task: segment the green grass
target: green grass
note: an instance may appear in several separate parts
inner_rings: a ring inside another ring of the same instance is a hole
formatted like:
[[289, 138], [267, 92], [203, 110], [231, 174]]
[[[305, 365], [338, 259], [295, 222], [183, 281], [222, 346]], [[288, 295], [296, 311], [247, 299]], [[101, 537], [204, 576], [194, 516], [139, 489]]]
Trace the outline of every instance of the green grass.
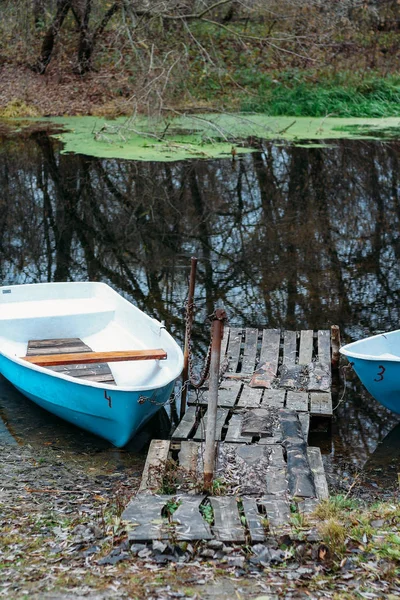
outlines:
[[319, 79], [315, 74], [313, 78], [308, 78], [307, 73], [299, 73], [295, 71], [285, 73], [278, 78], [261, 74], [252, 80], [250, 74], [245, 74], [241, 81], [250, 90], [256, 88], [256, 95], [248, 96], [242, 100], [242, 111], [259, 112], [273, 116], [287, 115], [292, 116], [298, 116], [323, 117], [327, 115], [342, 117], [364, 117], [371, 118], [378, 117], [400, 116], [400, 76], [392, 76], [382, 78], [375, 75], [363, 78], [344, 73], [339, 76], [331, 77], [324, 75]]

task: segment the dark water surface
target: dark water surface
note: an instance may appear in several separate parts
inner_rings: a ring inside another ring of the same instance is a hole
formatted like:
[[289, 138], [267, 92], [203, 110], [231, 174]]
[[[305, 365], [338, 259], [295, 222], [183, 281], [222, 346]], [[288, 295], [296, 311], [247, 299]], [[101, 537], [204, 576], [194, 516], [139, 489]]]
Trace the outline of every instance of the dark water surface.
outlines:
[[[43, 132], [0, 140], [0, 279], [2, 285], [49, 281], [96, 280], [107, 282], [151, 315], [164, 320], [177, 339], [183, 339], [183, 309], [186, 295], [189, 259], [192, 254], [200, 257], [196, 298], [197, 312], [194, 336], [200, 349], [208, 342], [208, 329], [203, 322], [216, 305], [226, 307], [232, 325], [317, 329], [339, 324], [344, 342], [400, 326], [400, 237], [399, 142], [339, 141], [329, 147], [299, 147], [261, 143], [258, 151], [234, 162], [226, 159], [161, 163], [145, 163], [60, 154], [60, 146]], [[347, 383], [346, 393], [335, 414], [331, 437], [325, 432], [313, 434], [311, 442], [320, 445], [328, 465], [339, 483], [364, 468], [371, 486], [394, 487], [400, 467], [400, 417], [379, 406], [352, 377]], [[55, 418], [26, 400], [2, 379], [0, 383], [0, 413], [9, 428], [0, 433], [0, 440], [11, 432], [19, 444], [48, 445], [72, 457], [82, 456], [121, 469], [141, 460], [140, 449], [152, 435], [157, 436], [158, 421], [124, 452], [112, 448], [105, 442]]]

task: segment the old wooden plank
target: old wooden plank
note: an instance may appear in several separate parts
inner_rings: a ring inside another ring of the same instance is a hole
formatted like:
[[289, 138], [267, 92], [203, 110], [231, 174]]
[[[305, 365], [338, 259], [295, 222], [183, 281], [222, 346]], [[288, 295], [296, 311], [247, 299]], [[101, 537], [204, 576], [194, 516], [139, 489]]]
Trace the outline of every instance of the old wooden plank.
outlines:
[[264, 506], [268, 522], [269, 530], [273, 533], [284, 527], [289, 525], [291, 516], [289, 503], [286, 500], [273, 495], [264, 495], [258, 501], [260, 505]]
[[228, 364], [228, 368], [224, 376], [228, 376], [237, 372], [241, 352], [242, 336], [242, 328], [230, 328], [229, 340], [227, 352]]
[[286, 398], [286, 408], [290, 410], [303, 411], [308, 411], [309, 407], [308, 396], [308, 392], [298, 392], [288, 390]]
[[297, 343], [297, 336], [296, 332], [292, 331], [284, 331], [283, 364], [289, 367], [296, 365]]
[[273, 436], [275, 431], [279, 425], [279, 419], [278, 408], [270, 407], [266, 408], [253, 409], [246, 412], [243, 418], [242, 431], [242, 435], [258, 435], [264, 437]]
[[217, 540], [227, 542], [245, 542], [245, 535], [240, 518], [237, 504], [236, 497], [232, 496], [227, 496], [225, 497], [210, 497], [210, 502], [214, 512], [214, 526], [211, 528]]
[[251, 376], [253, 375], [255, 367], [257, 351], [258, 335], [258, 329], [246, 328], [245, 333], [245, 341], [242, 362], [240, 373], [244, 376], [246, 375]]
[[259, 445], [269, 445], [280, 444], [282, 440], [281, 436], [279, 432], [275, 432], [273, 436], [271, 437], [260, 437], [260, 438], [256, 443]]
[[228, 327], [224, 327], [223, 336], [221, 343], [221, 362], [223, 361], [227, 353], [228, 346], [229, 342], [230, 332], [230, 328]]
[[304, 439], [307, 443], [309, 433], [310, 423], [310, 414], [305, 412], [300, 412], [299, 411], [298, 416], [301, 426], [303, 433]]
[[210, 526], [203, 518], [200, 512], [200, 505], [206, 496], [178, 495], [176, 501], [179, 505], [177, 509], [172, 516], [173, 535], [176, 539], [181, 541], [204, 540], [208, 540], [213, 538]]
[[129, 522], [131, 525], [128, 530], [128, 539], [131, 541], [142, 541], [168, 539], [170, 534], [169, 529], [169, 524], [167, 518], [163, 518], [162, 512], [167, 502], [174, 497], [169, 495], [151, 496], [149, 495], [144, 502], [143, 496], [139, 496], [130, 501], [128, 505], [122, 514], [122, 519]]
[[266, 407], [270, 407], [283, 408], [285, 402], [286, 390], [282, 389], [266, 389], [262, 398], [261, 405], [262, 408]]
[[[222, 380], [218, 392], [218, 406], [222, 408], [233, 408], [240, 394], [243, 385], [240, 380], [230, 379], [227, 378]], [[208, 405], [209, 395], [208, 390], [202, 388], [199, 395], [193, 396], [190, 398], [188, 404]]]
[[112, 374], [110, 368], [107, 363], [95, 364], [88, 364], [83, 365], [79, 364], [73, 365], [62, 365], [49, 367], [50, 370], [67, 375], [75, 377], [80, 377], [97, 376], [108, 375]]
[[264, 515], [261, 515], [258, 510], [257, 499], [253, 497], [244, 496], [242, 499], [244, 514], [246, 521], [247, 527], [249, 531], [250, 539], [252, 543], [261, 542], [265, 541], [265, 531], [263, 523], [264, 519]]
[[306, 515], [310, 515], [314, 512], [317, 507], [320, 501], [316, 498], [305, 498], [303, 499], [297, 503], [298, 509], [300, 513]]
[[190, 435], [195, 427], [197, 419], [197, 414], [198, 408], [195, 406], [189, 406], [187, 410], [182, 419], [175, 430], [172, 436], [173, 439], [187, 439]]
[[331, 366], [331, 336], [329, 330], [318, 330], [318, 361], [325, 365], [329, 365], [329, 369]]
[[237, 408], [255, 408], [260, 407], [261, 400], [263, 393], [263, 389], [259, 388], [252, 388], [245, 384], [244, 385], [237, 404]]
[[256, 494], [266, 492], [265, 474], [269, 466], [272, 449], [270, 446], [262, 446], [253, 444], [249, 445], [243, 444], [230, 444], [226, 442], [219, 444], [218, 450], [216, 476], [224, 479], [225, 484], [228, 490], [237, 494]]
[[320, 448], [316, 447], [309, 447], [307, 450], [308, 461], [312, 472], [314, 477], [314, 482], [317, 494], [318, 500], [325, 500], [329, 498], [329, 491], [322, 459]]
[[[71, 353], [92, 352], [91, 348], [85, 344], [78, 338], [71, 338], [69, 339], [57, 339], [35, 340], [30, 340], [28, 344], [27, 356], [47, 355], [58, 354], [61, 350], [65, 353]], [[108, 363], [99, 364], [78, 364], [68, 365], [48, 366], [47, 369], [69, 376], [109, 384], [116, 384]]]
[[313, 330], [302, 330], [300, 336], [299, 364], [306, 365], [312, 361], [313, 353]]
[[[216, 440], [221, 440], [222, 434], [222, 429], [225, 423], [226, 419], [228, 415], [228, 409], [218, 408], [217, 412], [216, 427]], [[200, 440], [200, 441], [205, 439], [205, 434], [207, 426], [207, 412], [200, 421], [199, 425], [193, 437], [194, 440]]]
[[332, 406], [332, 397], [331, 393], [324, 392], [318, 393], [315, 392], [310, 394], [310, 414], [318, 416], [332, 416], [333, 411]]
[[313, 476], [308, 462], [307, 451], [307, 447], [300, 422], [296, 412], [287, 410], [280, 410], [283, 445], [286, 449], [288, 478], [288, 488], [290, 495], [298, 497], [316, 497], [316, 493]]
[[90, 352], [93, 350], [88, 346], [79, 338], [62, 338], [58, 339], [31, 340], [28, 341], [27, 356], [42, 355], [65, 353], [75, 353]]
[[250, 385], [253, 387], [262, 387], [269, 388], [277, 375], [280, 345], [280, 331], [275, 329], [262, 330], [263, 332], [260, 359], [255, 372], [251, 380]]
[[162, 487], [162, 483], [165, 472], [165, 467], [168, 457], [170, 446], [170, 441], [153, 439], [150, 444], [146, 460], [138, 493], [149, 493], [157, 491]]
[[323, 391], [328, 392], [331, 388], [331, 366], [327, 364], [323, 364], [320, 362], [313, 362], [308, 364], [308, 378], [307, 391]]
[[180, 469], [182, 469], [186, 472], [188, 476], [193, 476], [197, 475], [198, 467], [199, 443], [192, 441], [182, 441], [178, 455]]
[[270, 448], [269, 465], [266, 470], [265, 475], [265, 491], [267, 495], [276, 495], [284, 498], [288, 492], [288, 483], [286, 465], [283, 454], [283, 447], [279, 444]]
[[252, 439], [251, 435], [248, 436], [242, 435], [241, 431], [243, 419], [243, 413], [236, 413], [231, 416], [228, 426], [228, 429], [225, 438], [225, 442], [238, 443], [251, 443]]

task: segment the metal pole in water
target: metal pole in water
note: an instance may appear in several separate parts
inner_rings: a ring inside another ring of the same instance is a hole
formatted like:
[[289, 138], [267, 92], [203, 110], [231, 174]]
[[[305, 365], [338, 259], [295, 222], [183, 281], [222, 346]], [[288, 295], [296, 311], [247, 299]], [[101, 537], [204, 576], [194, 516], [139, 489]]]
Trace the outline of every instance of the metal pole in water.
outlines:
[[[189, 377], [189, 360], [191, 325], [189, 328], [188, 318], [186, 321], [185, 338], [183, 376], [183, 384], [184, 386], [181, 397], [180, 418], [182, 419], [186, 411], [187, 395], [187, 385], [185, 385]], [[193, 305], [195, 286], [197, 263], [198, 259], [195, 257], [191, 257], [191, 264], [189, 288], [187, 303], [187, 316], [193, 309], [192, 305]]]
[[224, 309], [217, 309], [213, 315], [211, 356], [209, 386], [207, 417], [207, 423], [205, 441], [204, 466], [204, 489], [211, 492], [213, 479], [215, 459], [215, 440], [218, 402], [218, 393], [221, 347], [223, 333], [224, 323], [227, 317]]

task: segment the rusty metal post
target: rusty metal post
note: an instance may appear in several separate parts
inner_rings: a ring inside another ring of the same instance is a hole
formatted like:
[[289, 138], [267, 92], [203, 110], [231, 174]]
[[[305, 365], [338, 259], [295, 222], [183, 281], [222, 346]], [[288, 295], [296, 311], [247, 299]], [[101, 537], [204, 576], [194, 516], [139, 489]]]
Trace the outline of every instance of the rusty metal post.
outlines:
[[[183, 377], [183, 382], [184, 388], [181, 396], [180, 417], [182, 419], [186, 411], [187, 397], [187, 386], [184, 385], [188, 381], [189, 375], [189, 348], [191, 331], [189, 331], [189, 327], [188, 320], [186, 320], [185, 339], [184, 354]], [[187, 303], [188, 311], [193, 303], [194, 297], [197, 262], [197, 257], [191, 257], [191, 265], [188, 296]]]
[[220, 368], [221, 343], [223, 335], [224, 323], [226, 320], [226, 315], [225, 311], [218, 308], [213, 316], [212, 329], [212, 338], [211, 357], [207, 416], [207, 423], [205, 441], [204, 466], [204, 489], [211, 492], [213, 479], [215, 459], [215, 441], [218, 399], [219, 372]]

